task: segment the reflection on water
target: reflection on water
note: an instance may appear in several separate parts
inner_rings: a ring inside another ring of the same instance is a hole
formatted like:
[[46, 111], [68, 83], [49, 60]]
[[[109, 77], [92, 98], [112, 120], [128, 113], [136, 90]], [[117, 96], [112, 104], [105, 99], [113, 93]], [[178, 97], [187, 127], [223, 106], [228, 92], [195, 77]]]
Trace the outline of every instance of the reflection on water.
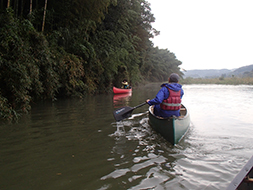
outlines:
[[129, 106], [129, 102], [132, 95], [132, 92], [128, 93], [122, 94], [114, 94], [113, 98], [114, 108], [118, 108], [124, 106]]
[[225, 189], [229, 183], [253, 154], [252, 136], [253, 132], [253, 86], [200, 85], [183, 85], [185, 93], [183, 103], [190, 110], [191, 124], [189, 131], [179, 144], [173, 146], [152, 130], [148, 123], [147, 104], [133, 111], [133, 116], [120, 122], [115, 122], [112, 114], [115, 107], [135, 106], [146, 100], [155, 96], [160, 87], [156, 83], [140, 89], [136, 89], [131, 96], [121, 97], [115, 97], [110, 94], [106, 95], [90, 96], [83, 99], [62, 100], [52, 103], [35, 104], [31, 114], [25, 117], [17, 124], [0, 126], [0, 174], [1, 178], [0, 189], [10, 190], [43, 189], [71, 189], [75, 190], [84, 189], [160, 189], [203, 189], [207, 190], [220, 189]]

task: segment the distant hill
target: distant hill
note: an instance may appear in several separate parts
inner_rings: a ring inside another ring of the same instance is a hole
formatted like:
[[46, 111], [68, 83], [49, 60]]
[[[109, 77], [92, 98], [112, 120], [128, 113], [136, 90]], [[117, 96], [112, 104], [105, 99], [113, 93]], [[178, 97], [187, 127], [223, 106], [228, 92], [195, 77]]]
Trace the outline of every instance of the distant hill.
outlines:
[[253, 70], [253, 65], [247, 65], [249, 66], [244, 66], [239, 68], [235, 70], [228, 74], [231, 76], [233, 75], [236, 76], [241, 76], [239, 77], [247, 76], [251, 76], [252, 78]]
[[221, 70], [216, 69], [198, 70], [189, 70], [185, 72], [183, 72], [184, 74], [184, 78], [190, 77], [195, 78], [215, 78], [223, 76], [224, 77], [229, 77], [234, 76], [241, 77], [248, 76], [253, 77], [253, 65], [247, 65], [249, 66], [245, 66], [235, 69], [231, 70], [227, 69], [219, 69]]

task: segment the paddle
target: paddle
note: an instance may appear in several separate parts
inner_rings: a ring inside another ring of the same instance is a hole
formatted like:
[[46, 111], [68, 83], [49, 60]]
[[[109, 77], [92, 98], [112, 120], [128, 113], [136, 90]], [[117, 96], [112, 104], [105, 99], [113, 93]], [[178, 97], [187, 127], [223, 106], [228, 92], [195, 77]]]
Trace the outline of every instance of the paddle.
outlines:
[[116, 121], [120, 121], [131, 116], [133, 110], [146, 104], [146, 102], [143, 103], [134, 107], [123, 107], [118, 109], [113, 112], [114, 117]]

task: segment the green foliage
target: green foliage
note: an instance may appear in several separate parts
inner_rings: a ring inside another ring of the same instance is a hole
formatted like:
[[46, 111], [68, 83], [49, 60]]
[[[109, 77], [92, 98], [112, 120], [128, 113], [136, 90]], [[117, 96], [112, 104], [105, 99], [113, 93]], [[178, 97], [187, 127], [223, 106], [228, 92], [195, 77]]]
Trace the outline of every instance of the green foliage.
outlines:
[[174, 54], [170, 52], [166, 49], [160, 49], [156, 48], [152, 48], [149, 50], [147, 55], [142, 65], [141, 70], [143, 75], [146, 75], [146, 79], [149, 81], [167, 81], [170, 74], [174, 72], [178, 73], [181, 77], [183, 74], [178, 70], [180, 70], [179, 66], [181, 65], [181, 61], [177, 60]]
[[182, 75], [179, 67], [181, 63], [174, 54], [167, 50], [155, 48], [149, 39], [160, 33], [151, 26], [155, 19], [151, 11], [149, 2], [142, 0], [134, 0], [128, 1], [120, 0], [51, 0], [48, 4], [46, 16], [45, 31], [41, 33], [41, 27], [45, 1], [33, 1], [33, 11], [29, 14], [30, 1], [24, 0], [24, 6], [15, 7], [12, 1], [11, 6], [14, 10], [1, 7], [3, 13], [0, 16], [0, 102], [1, 118], [7, 120], [14, 120], [22, 113], [27, 113], [31, 108], [31, 102], [44, 99], [54, 100], [59, 97], [81, 96], [88, 94], [106, 92], [110, 91], [113, 85], [120, 86], [122, 79], [127, 79], [132, 86], [143, 81], [165, 81], [171, 72], [176, 72]]
[[2, 34], [0, 37], [0, 45], [1, 59], [0, 69], [1, 93], [4, 98], [4, 101], [6, 105], [10, 104], [12, 109], [18, 110], [22, 110], [23, 112], [27, 112], [31, 109], [29, 103], [31, 99], [29, 92], [31, 89], [32, 78], [29, 75], [29, 70], [32, 71], [32, 64], [26, 60], [30, 60], [29, 53], [29, 47], [26, 46], [26, 40], [18, 38], [20, 35], [24, 35], [22, 30], [24, 25], [13, 18], [12, 10], [8, 10], [8, 13], [0, 17], [0, 33]]
[[57, 53], [59, 54], [57, 56], [58, 60], [54, 60], [60, 64], [57, 65], [57, 69], [59, 76], [59, 82], [61, 85], [59, 89], [60, 93], [59, 92], [59, 96], [82, 96], [82, 93], [86, 92], [85, 91], [85, 87], [84, 83], [82, 79], [84, 75], [84, 71], [83, 64], [79, 58], [72, 54], [63, 53], [61, 54]]
[[10, 121], [14, 121], [18, 119], [18, 114], [16, 112], [8, 102], [7, 98], [3, 97], [0, 93], [0, 116], [1, 120]]

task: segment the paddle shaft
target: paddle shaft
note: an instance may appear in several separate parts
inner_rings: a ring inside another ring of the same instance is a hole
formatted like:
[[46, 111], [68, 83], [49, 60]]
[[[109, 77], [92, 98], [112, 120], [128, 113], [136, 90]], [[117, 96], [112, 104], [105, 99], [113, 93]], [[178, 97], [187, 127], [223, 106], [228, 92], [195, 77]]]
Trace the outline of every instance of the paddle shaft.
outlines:
[[146, 102], [143, 103], [134, 107], [126, 107], [120, 108], [114, 111], [113, 113], [114, 117], [116, 120], [117, 121], [119, 121], [126, 118], [130, 117], [133, 110], [146, 104]]
[[146, 102], [143, 103], [134, 107], [134, 109], [135, 109], [142, 106], [146, 104]]

